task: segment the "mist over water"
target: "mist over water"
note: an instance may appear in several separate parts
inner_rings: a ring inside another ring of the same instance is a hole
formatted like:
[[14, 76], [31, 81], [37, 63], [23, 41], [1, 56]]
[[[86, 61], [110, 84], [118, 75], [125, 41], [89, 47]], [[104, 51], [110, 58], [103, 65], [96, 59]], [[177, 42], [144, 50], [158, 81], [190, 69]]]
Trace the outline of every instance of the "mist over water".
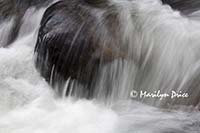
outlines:
[[[198, 107], [193, 107], [192, 104], [199, 102], [199, 85], [192, 86], [194, 78], [198, 83], [199, 69], [199, 52], [200, 48], [199, 41], [200, 32], [198, 31], [200, 23], [196, 18], [198, 18], [198, 12], [193, 13], [195, 19], [187, 19], [167, 6], [163, 6], [158, 0], [133, 0], [131, 4], [127, 2], [118, 0], [113, 0], [113, 2], [118, 4], [123, 7], [121, 16], [122, 24], [129, 27], [123, 31], [128, 35], [129, 44], [134, 44], [129, 46], [129, 57], [134, 60], [123, 61], [125, 60], [116, 60], [102, 68], [102, 72], [98, 79], [94, 100], [78, 99], [78, 100], [73, 97], [65, 97], [59, 98], [54, 91], [40, 75], [36, 69], [34, 63], [34, 49], [36, 42], [39, 24], [45, 9], [41, 9], [29, 8], [24, 15], [17, 39], [7, 47], [4, 47], [9, 37], [9, 33], [13, 23], [13, 18], [7, 20], [0, 24], [0, 123], [0, 133], [84, 133], [200, 133], [200, 115]], [[139, 93], [142, 90], [152, 92], [160, 90], [164, 93], [169, 93], [173, 90], [187, 92], [189, 88], [195, 93], [190, 93], [192, 98], [177, 100], [169, 99], [159, 100], [159, 98], [148, 98], [144, 99], [136, 98], [131, 98], [130, 94], [133, 89]], [[105, 97], [105, 88], [113, 89], [109, 98]], [[129, 19], [130, 11], [134, 13], [134, 23]], [[138, 61], [143, 58], [143, 62]], [[169, 103], [170, 107], [165, 105]], [[141, 67], [139, 70], [138, 63]], [[148, 69], [151, 65], [152, 69]], [[124, 22], [131, 22], [128, 24]], [[164, 108], [159, 107], [164, 106]]]

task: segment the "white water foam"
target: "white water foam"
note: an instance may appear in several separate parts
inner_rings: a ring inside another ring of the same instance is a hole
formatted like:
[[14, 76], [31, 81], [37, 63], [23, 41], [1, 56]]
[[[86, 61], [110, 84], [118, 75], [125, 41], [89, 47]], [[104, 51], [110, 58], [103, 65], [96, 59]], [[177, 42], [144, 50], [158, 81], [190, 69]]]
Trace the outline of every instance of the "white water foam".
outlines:
[[[182, 109], [175, 110], [165, 109], [161, 109], [145, 105], [144, 104], [132, 101], [124, 101], [108, 106], [102, 105], [95, 101], [82, 100], [74, 100], [70, 98], [62, 99], [57, 98], [51, 88], [44, 80], [35, 69], [34, 65], [33, 52], [34, 47], [37, 35], [38, 24], [33, 28], [31, 33], [25, 27], [29, 28], [26, 21], [24, 27], [20, 29], [21, 36], [12, 44], [7, 48], [0, 48], [0, 133], [69, 133], [199, 133], [200, 129], [200, 115], [199, 111], [194, 110], [189, 107]], [[33, 13], [36, 17], [41, 18], [43, 11]], [[126, 87], [126, 84], [120, 84], [121, 87]], [[22, 31], [28, 31], [25, 35]]]
[[[60, 133], [69, 132], [78, 133], [82, 132], [93, 133], [109, 133], [114, 132], [118, 117], [111, 109], [108, 109], [100, 105], [97, 105], [91, 101], [82, 100], [74, 101], [70, 99], [60, 100], [55, 97], [53, 91], [35, 69], [34, 64], [33, 52], [36, 41], [38, 25], [44, 10], [43, 9], [34, 13], [32, 8], [26, 12], [25, 18], [20, 30], [20, 34], [17, 40], [7, 48], [0, 48], [0, 117], [0, 133], [24, 133], [22, 132], [42, 133], [46, 132], [53, 133]], [[29, 26], [29, 21], [34, 22], [34, 25]], [[27, 19], [31, 17], [32, 16], [31, 20]], [[3, 24], [3, 28], [5, 27]]]

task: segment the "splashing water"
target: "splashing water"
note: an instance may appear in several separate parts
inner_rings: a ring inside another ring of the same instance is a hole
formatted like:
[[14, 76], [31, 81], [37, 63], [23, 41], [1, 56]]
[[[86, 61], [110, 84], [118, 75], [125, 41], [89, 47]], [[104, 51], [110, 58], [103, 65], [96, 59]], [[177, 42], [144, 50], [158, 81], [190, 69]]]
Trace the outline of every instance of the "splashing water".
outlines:
[[[71, 97], [61, 99], [57, 98], [53, 90], [45, 81], [35, 69], [33, 53], [37, 35], [40, 20], [45, 9], [36, 10], [33, 8], [28, 9], [23, 18], [23, 22], [17, 39], [9, 46], [5, 48], [0, 47], [0, 133], [66, 133], [64, 132], [73, 133], [200, 133], [200, 115], [199, 110], [189, 106], [176, 107], [178, 109], [163, 109], [146, 105], [142, 103], [131, 100], [129, 96], [132, 89], [138, 90], [142, 89], [150, 91], [154, 88], [159, 89], [167, 93], [171, 91], [165, 87], [183, 90], [192, 89], [196, 94], [200, 93], [197, 86], [190, 89], [190, 80], [198, 76], [199, 56], [199, 22], [195, 20], [189, 20], [178, 13], [173, 11], [166, 6], [162, 6], [157, 0], [132, 0], [133, 7], [123, 1], [115, 0], [114, 2], [124, 7], [130, 7], [123, 9], [121, 16], [123, 20], [129, 20], [130, 11], [135, 13], [134, 18], [134, 24], [130, 23], [124, 31], [128, 36], [129, 42], [135, 44], [130, 46], [130, 55], [137, 61], [141, 57], [144, 61], [140, 63], [141, 69], [138, 69], [138, 64], [131, 61], [116, 61], [104, 67], [100, 76], [97, 88], [96, 96], [98, 100], [75, 100]], [[12, 20], [4, 22], [0, 25], [0, 46], [4, 46], [9, 36], [9, 31], [12, 26]], [[107, 87], [114, 88], [111, 97], [111, 101], [109, 105], [102, 104], [100, 101], [105, 101], [104, 91]], [[153, 105], [159, 105], [163, 103], [167, 103], [167, 100], [149, 99], [137, 99]], [[147, 68], [153, 63], [152, 69]], [[198, 96], [194, 97], [194, 102]], [[185, 100], [181, 100], [180, 103]]]

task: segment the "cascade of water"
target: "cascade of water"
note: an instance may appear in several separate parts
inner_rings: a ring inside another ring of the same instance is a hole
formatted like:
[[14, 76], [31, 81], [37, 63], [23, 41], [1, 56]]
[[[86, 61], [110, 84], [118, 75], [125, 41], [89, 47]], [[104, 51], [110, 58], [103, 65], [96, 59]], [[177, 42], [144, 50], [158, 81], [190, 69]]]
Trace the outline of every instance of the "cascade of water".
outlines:
[[9, 35], [10, 31], [11, 32], [13, 24], [14, 19], [10, 19], [12, 20], [7, 20], [1, 23], [0, 32], [0, 47], [2, 47], [6, 45], [9, 38], [10, 33]]
[[[81, 94], [85, 87], [77, 83], [74, 79], [68, 78], [65, 84], [63, 91], [62, 99], [58, 99], [51, 90], [53, 90], [39, 74], [36, 70], [34, 64], [34, 49], [36, 42], [39, 23], [45, 9], [37, 10], [33, 8], [29, 8], [25, 14], [17, 39], [8, 47], [3, 47], [9, 37], [9, 33], [14, 19], [0, 23], [0, 133], [10, 132], [8, 133], [37, 133], [41, 132], [56, 133], [123, 133], [129, 133], [138, 132], [147, 133], [176, 132], [197, 133], [200, 131], [199, 126], [199, 111], [191, 111], [189, 106], [185, 106], [176, 110], [166, 110], [145, 105], [140, 102], [145, 102], [153, 105], [180, 104], [196, 105], [199, 101], [199, 94], [200, 56], [199, 52], [200, 48], [199, 31], [200, 25], [197, 19], [198, 15], [194, 14], [195, 20], [184, 17], [178, 12], [174, 11], [168, 6], [163, 6], [159, 0], [112, 0], [112, 4], [116, 6], [119, 13], [120, 24], [121, 28], [118, 29], [122, 39], [121, 49], [127, 51], [126, 58], [117, 59], [101, 67], [100, 73], [96, 79], [96, 84], [93, 89], [95, 98], [101, 101], [111, 103], [112, 106], [106, 107], [93, 100], [90, 101], [82, 99], [76, 101], [70, 98], [64, 98], [67, 90], [71, 95], [74, 88], [79, 88]], [[135, 97], [131, 90], [152, 92], [160, 90], [163, 93], [169, 93], [173, 90], [179, 92], [188, 92], [190, 96], [186, 99], [173, 99], [145, 98]], [[101, 13], [93, 12], [101, 22]], [[132, 97], [133, 101], [126, 101]], [[137, 103], [135, 100], [142, 101]], [[109, 40], [109, 37], [104, 38]]]
[[[200, 58], [199, 49], [200, 47], [199, 42], [200, 31], [199, 33], [200, 24], [197, 20], [182, 16], [179, 11], [175, 11], [167, 5], [163, 5], [160, 0], [132, 0], [128, 1], [118, 0], [113, 0], [108, 4], [112, 5], [113, 12], [101, 10], [94, 10], [91, 15], [95, 16], [94, 27], [96, 26], [96, 30], [93, 36], [99, 36], [101, 44], [107, 44], [102, 48], [105, 49], [111, 47], [112, 49], [114, 43], [118, 49], [117, 50], [125, 52], [113, 61], [105, 65], [101, 65], [99, 73], [95, 79], [95, 85], [93, 85], [92, 92], [95, 98], [100, 99], [105, 102], [110, 100], [113, 101], [124, 99], [130, 99], [130, 95], [133, 90], [141, 94], [142, 92], [151, 93], [150, 95], [156, 95], [158, 98], [145, 98], [144, 95], [136, 98], [138, 100], [145, 102], [147, 102], [152, 105], [163, 106], [176, 104], [195, 105], [199, 104], [199, 96], [200, 92], [199, 87], [199, 77], [200, 71], [199, 56]], [[57, 85], [57, 90], [65, 90], [60, 92], [66, 92], [66, 84], [74, 87], [67, 87], [71, 90], [72, 88], [76, 95], [80, 95], [86, 91], [78, 82], [72, 80], [72, 84], [67, 82], [64, 87], [65, 89], [60, 89], [61, 86]], [[79, 39], [80, 35], [90, 35], [84, 32], [89, 22], [84, 22], [77, 30], [72, 41], [71, 46]], [[104, 26], [105, 23], [109, 25], [109, 19], [116, 20], [113, 24], [116, 28], [103, 29], [108, 25]], [[113, 40], [108, 31], [108, 29], [115, 33], [112, 35], [119, 38]], [[167, 96], [163, 100], [160, 99], [160, 93]], [[72, 27], [67, 27], [66, 31], [70, 31]], [[51, 71], [54, 75], [54, 64]], [[53, 81], [53, 76], [51, 75], [51, 81]], [[108, 18], [113, 15], [117, 15], [114, 17]], [[60, 76], [57, 80], [59, 85], [59, 83]], [[66, 23], [70, 23], [70, 18]], [[110, 16], [104, 17], [110, 13]], [[54, 29], [55, 33], [58, 30]], [[176, 95], [173, 98], [172, 94]]]
[[[125, 60], [122, 68], [122, 63], [120, 60], [110, 65], [105, 66], [101, 73], [101, 77], [97, 86], [99, 91], [96, 93], [102, 97], [101, 93], [104, 93], [103, 89], [110, 89], [112, 94], [115, 99], [121, 99], [129, 97], [131, 89], [141, 92], [150, 92], [156, 94], [160, 91], [162, 93], [171, 95], [176, 93], [175, 98], [169, 97], [160, 100], [160, 98], [138, 98], [138, 100], [151, 103], [149, 104], [158, 105], [176, 104], [197, 105], [199, 102], [199, 96], [200, 92], [199, 85], [200, 66], [199, 61], [200, 56], [199, 51], [200, 47], [199, 43], [200, 31], [199, 33], [200, 24], [198, 21], [190, 19], [181, 15], [179, 12], [173, 10], [167, 6], [163, 6], [160, 1], [152, 0], [142, 0], [138, 1], [136, 0], [125, 2], [116, 0], [112, 3], [118, 4], [120, 8], [119, 9], [121, 13], [121, 23], [127, 28], [122, 28], [124, 31], [123, 38], [128, 41], [128, 55], [132, 60]], [[184, 98], [176, 98], [178, 94], [183, 96]], [[190, 96], [184, 97], [185, 93], [186, 93]]]

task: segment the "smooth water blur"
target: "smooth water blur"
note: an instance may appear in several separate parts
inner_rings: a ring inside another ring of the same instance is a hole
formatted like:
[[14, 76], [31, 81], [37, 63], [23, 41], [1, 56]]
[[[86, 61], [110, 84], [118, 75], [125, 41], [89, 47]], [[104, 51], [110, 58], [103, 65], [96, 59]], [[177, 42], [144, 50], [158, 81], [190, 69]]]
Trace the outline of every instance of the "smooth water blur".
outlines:
[[7, 43], [10, 31], [11, 31], [13, 25], [13, 21], [15, 20], [12, 19], [10, 20], [5, 21], [1, 24], [0, 31], [0, 47], [5, 46]]
[[172, 10], [168, 5], [162, 5], [160, 0], [131, 0], [129, 1], [113, 0], [113, 3], [118, 6], [120, 22], [122, 26], [120, 31], [125, 43], [121, 44], [128, 48], [127, 59], [122, 61], [121, 60], [117, 60], [104, 67], [98, 80], [96, 95], [101, 99], [108, 88], [112, 90], [111, 95], [111, 101], [115, 101], [119, 99], [130, 99], [130, 94], [131, 90], [140, 91], [146, 91], [152, 93], [160, 92], [165, 94], [169, 94], [173, 92], [180, 93], [186, 93], [190, 96], [186, 98], [176, 98], [172, 99], [168, 97], [161, 100], [158, 98], [135, 98], [138, 100], [153, 105], [166, 107], [177, 104], [186, 105], [198, 105], [200, 99], [199, 94], [200, 96], [200, 81], [199, 77], [200, 73], [200, 39], [200, 23], [197, 18], [199, 13], [198, 11], [188, 15], [191, 17], [183, 16], [180, 12]]
[[[43, 13], [44, 9], [36, 11], [31, 8], [27, 12], [24, 17], [24, 22], [20, 30], [19, 35], [16, 41], [6, 48], [0, 47], [0, 133], [70, 133], [200, 133], [200, 116], [199, 109], [191, 106], [181, 106], [164, 109], [150, 106], [134, 100], [130, 100], [129, 94], [134, 84], [133, 79], [136, 79], [137, 66], [133, 62], [121, 61], [116, 61], [103, 68], [99, 81], [97, 86], [102, 93], [96, 93], [97, 97], [100, 101], [79, 99], [78, 101], [72, 98], [58, 98], [53, 91], [53, 90], [44, 80], [36, 70], [34, 66], [34, 61], [33, 52], [37, 36], [38, 26]], [[154, 12], [145, 15], [148, 5], [155, 6], [158, 22], [156, 24], [159, 28], [145, 36], [156, 40], [144, 45], [156, 45], [156, 53], [162, 52], [161, 57], [157, 63], [159, 67], [153, 68], [151, 77], [144, 78], [144, 88], [148, 85], [153, 88], [155, 82], [161, 81], [160, 76], [165, 75], [166, 80], [167, 84], [175, 79], [179, 66], [174, 66], [166, 61], [174, 60], [178, 60], [171, 55], [180, 55], [185, 53], [185, 62], [183, 62], [183, 67], [193, 61], [190, 54], [197, 48], [199, 40], [197, 27], [199, 26], [198, 22], [189, 22], [186, 18], [182, 18], [179, 14], [174, 13], [171, 9], [167, 10], [162, 9], [167, 7], [163, 7], [157, 3], [150, 3], [142, 1], [134, 1], [144, 16], [140, 18], [138, 23], [143, 23], [147, 26], [154, 26], [154, 19], [147, 16]], [[10, 25], [12, 25], [12, 19], [11, 21], [0, 24], [0, 46], [4, 45]], [[107, 87], [105, 82], [116, 83], [109, 86], [115, 88], [114, 92], [111, 96], [112, 102], [107, 105], [100, 102], [105, 101], [103, 91]], [[188, 47], [187, 39], [181, 40], [183, 35], [187, 38], [190, 33], [193, 45], [188, 54], [184, 52]], [[167, 21], [167, 29], [162, 29], [163, 21]], [[144, 58], [149, 58], [153, 49], [148, 48], [149, 54]], [[142, 31], [148, 33], [150, 29], [144, 26]], [[185, 31], [183, 27], [189, 23], [188, 29], [189, 33]], [[168, 21], [171, 13], [176, 15], [172, 15], [173, 21]], [[169, 73], [159, 73], [162, 67], [164, 72], [169, 70]], [[144, 69], [148, 62], [143, 62]], [[164, 36], [159, 34], [165, 31]], [[176, 48], [181, 50], [175, 53]], [[140, 37], [137, 41], [140, 45]], [[172, 28], [176, 25], [177, 29]], [[111, 80], [106, 81], [107, 77]], [[161, 10], [163, 14], [158, 13]], [[180, 21], [181, 25], [176, 23]], [[138, 45], [137, 50], [141, 48]], [[169, 74], [171, 76], [166, 76], [165, 74]], [[111, 73], [110, 78], [108, 71]], [[139, 79], [143, 77], [141, 74]], [[118, 98], [118, 102], [114, 100]], [[159, 44], [163, 46], [158, 47]], [[136, 54], [136, 56], [141, 54]]]

